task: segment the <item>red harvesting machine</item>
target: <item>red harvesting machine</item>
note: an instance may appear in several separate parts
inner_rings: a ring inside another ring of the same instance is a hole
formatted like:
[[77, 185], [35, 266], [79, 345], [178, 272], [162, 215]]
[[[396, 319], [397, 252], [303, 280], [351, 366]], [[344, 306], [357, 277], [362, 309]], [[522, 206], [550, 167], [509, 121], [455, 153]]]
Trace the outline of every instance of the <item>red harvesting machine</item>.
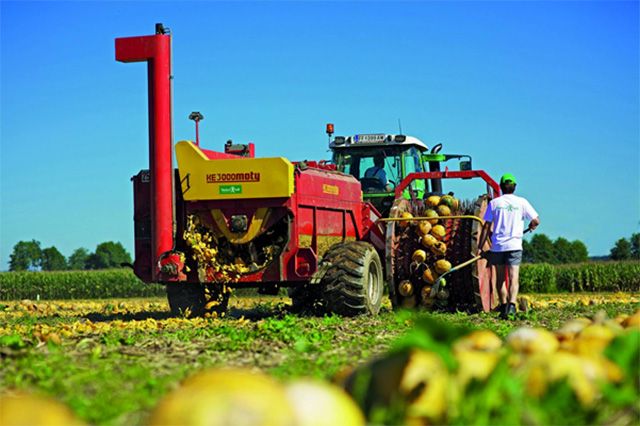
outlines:
[[226, 145], [224, 153], [209, 151], [192, 142], [182, 141], [175, 144], [178, 170], [172, 168], [171, 115], [171, 37], [160, 23], [154, 35], [116, 39], [116, 60], [123, 62], [147, 62], [149, 79], [150, 170], [143, 170], [132, 178], [134, 186], [135, 257], [134, 272], [144, 282], [166, 283], [170, 306], [176, 312], [189, 310], [195, 314], [226, 309], [229, 287], [258, 287], [261, 292], [275, 294], [281, 286], [290, 287], [295, 304], [308, 304], [321, 299], [329, 311], [350, 315], [368, 312], [375, 314], [379, 310], [383, 291], [383, 271], [380, 257], [384, 252], [383, 226], [375, 223], [381, 216], [369, 203], [363, 202], [360, 184], [353, 176], [337, 172], [335, 166], [321, 162], [291, 162], [284, 158], [254, 158], [254, 145]]
[[[134, 175], [135, 273], [143, 282], [166, 284], [170, 307], [176, 313], [223, 313], [227, 307], [230, 287], [257, 287], [261, 293], [276, 294], [280, 287], [288, 287], [295, 307], [317, 307], [343, 315], [376, 314], [380, 308], [385, 284], [394, 307], [434, 306], [434, 301], [450, 306], [489, 310], [495, 305], [490, 270], [482, 260], [448, 278], [450, 285], [435, 296], [428, 291], [435, 285], [427, 273], [428, 263], [446, 259], [458, 265], [475, 255], [482, 215], [488, 200], [500, 194], [497, 183], [481, 170], [472, 170], [470, 156], [439, 154], [440, 145], [429, 151], [423, 143], [412, 136], [375, 134], [336, 137], [329, 143], [333, 153], [332, 162], [291, 162], [284, 158], [256, 158], [254, 144], [226, 144], [222, 153], [201, 148], [199, 142], [181, 141], [175, 145], [177, 169], [173, 169], [171, 98], [171, 34], [160, 24], [156, 24], [156, 34], [115, 39], [116, 60], [123, 62], [147, 62], [149, 86], [149, 136], [150, 168]], [[417, 225], [434, 217], [426, 217], [431, 197], [442, 192], [442, 179], [481, 179], [486, 182], [486, 193], [471, 202], [456, 204], [456, 214], [437, 219], [442, 230], [439, 243], [432, 247]], [[390, 187], [376, 189], [364, 170], [382, 155]], [[459, 171], [440, 170], [440, 164], [450, 159], [462, 159]], [[201, 114], [192, 112], [197, 134]], [[326, 126], [330, 138], [334, 125]], [[414, 216], [407, 226], [407, 214]]]

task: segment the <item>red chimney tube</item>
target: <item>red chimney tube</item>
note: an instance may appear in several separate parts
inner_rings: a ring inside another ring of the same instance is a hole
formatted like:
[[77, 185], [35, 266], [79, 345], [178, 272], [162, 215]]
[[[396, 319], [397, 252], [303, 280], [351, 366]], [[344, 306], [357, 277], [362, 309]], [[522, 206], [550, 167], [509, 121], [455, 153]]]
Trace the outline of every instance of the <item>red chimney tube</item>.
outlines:
[[119, 38], [115, 39], [116, 60], [123, 62], [147, 62], [148, 67], [149, 127], [149, 156], [151, 183], [152, 205], [151, 209], [152, 233], [152, 249], [155, 256], [155, 260], [152, 271], [154, 281], [158, 276], [157, 261], [163, 253], [172, 250], [174, 245], [173, 226], [172, 134], [171, 99], [171, 36], [164, 33], [163, 27], [156, 25], [158, 34], [146, 36]]

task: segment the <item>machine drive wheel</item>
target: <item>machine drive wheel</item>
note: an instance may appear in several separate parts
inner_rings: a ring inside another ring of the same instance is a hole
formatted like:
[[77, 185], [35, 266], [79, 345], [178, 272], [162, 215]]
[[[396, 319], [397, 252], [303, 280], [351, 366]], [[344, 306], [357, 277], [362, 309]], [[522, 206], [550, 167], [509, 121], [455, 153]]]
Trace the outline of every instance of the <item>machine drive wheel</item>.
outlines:
[[[221, 294], [210, 287], [206, 290], [204, 285], [200, 284], [178, 283], [166, 285], [167, 295], [170, 308], [173, 315], [190, 317], [203, 316], [206, 312], [221, 315], [227, 311], [229, 298], [227, 293]], [[209, 303], [214, 300], [219, 303]]]
[[327, 311], [347, 316], [353, 316], [367, 313], [375, 316], [380, 310], [384, 287], [384, 283], [382, 265], [378, 254], [373, 246], [368, 243], [359, 241], [334, 245], [330, 248], [322, 259], [321, 264], [327, 262], [331, 265], [322, 279], [321, 283], [323, 291], [323, 301]]

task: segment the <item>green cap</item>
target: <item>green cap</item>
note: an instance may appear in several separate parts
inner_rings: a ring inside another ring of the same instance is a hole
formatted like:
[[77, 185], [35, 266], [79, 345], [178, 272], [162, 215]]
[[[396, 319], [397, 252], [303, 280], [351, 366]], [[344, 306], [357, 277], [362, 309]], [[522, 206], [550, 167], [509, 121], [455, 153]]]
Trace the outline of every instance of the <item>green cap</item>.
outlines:
[[514, 184], [518, 184], [514, 175], [509, 173], [506, 173], [501, 177], [500, 184], [502, 184], [510, 182]]

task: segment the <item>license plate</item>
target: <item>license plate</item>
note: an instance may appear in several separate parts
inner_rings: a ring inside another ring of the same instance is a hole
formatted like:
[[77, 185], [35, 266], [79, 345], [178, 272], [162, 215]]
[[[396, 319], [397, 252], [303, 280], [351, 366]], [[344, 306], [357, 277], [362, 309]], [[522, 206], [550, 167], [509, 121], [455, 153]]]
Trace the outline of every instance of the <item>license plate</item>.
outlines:
[[384, 134], [364, 134], [360, 135], [355, 135], [354, 139], [356, 143], [379, 143], [384, 142], [386, 135]]

